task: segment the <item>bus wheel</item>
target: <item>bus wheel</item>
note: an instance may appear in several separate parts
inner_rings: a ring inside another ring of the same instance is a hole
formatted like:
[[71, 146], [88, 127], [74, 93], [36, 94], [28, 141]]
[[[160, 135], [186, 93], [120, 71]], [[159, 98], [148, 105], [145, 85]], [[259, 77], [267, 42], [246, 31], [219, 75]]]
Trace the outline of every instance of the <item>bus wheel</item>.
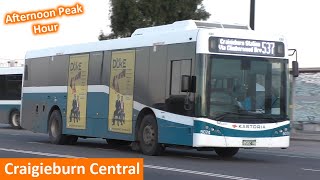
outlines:
[[239, 148], [233, 148], [235, 147], [230, 148], [216, 147], [218, 148], [214, 148], [216, 153], [221, 157], [225, 158], [229, 158], [234, 156], [239, 150]]
[[49, 123], [49, 138], [51, 142], [51, 143], [56, 144], [64, 144], [68, 142], [68, 140], [67, 136], [62, 134], [62, 120], [60, 111], [56, 110], [54, 110], [50, 116]]
[[161, 144], [158, 143], [158, 129], [156, 121], [153, 115], [146, 115], [142, 120], [139, 130], [138, 135], [139, 140], [140, 148], [143, 154], [144, 154], [152, 156], [156, 155], [160, 155], [164, 149]]
[[19, 111], [16, 110], [14, 111], [10, 114], [9, 124], [14, 128], [17, 129], [21, 129], [20, 122], [20, 115]]

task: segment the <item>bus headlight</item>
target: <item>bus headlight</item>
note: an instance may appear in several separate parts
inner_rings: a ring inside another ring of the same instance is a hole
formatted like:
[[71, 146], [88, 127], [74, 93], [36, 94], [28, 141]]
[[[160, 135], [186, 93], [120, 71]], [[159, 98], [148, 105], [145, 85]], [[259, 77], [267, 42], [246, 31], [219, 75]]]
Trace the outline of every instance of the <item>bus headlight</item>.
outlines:
[[281, 133], [284, 131], [282, 129], [278, 131]]

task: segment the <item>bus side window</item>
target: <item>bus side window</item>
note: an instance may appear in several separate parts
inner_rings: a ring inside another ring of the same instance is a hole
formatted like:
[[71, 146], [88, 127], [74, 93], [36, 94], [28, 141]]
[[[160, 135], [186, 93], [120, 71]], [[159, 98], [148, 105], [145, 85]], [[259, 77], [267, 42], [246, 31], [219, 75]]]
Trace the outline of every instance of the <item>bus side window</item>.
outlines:
[[11, 100], [19, 100], [21, 95], [21, 85], [22, 75], [11, 75], [7, 76], [7, 98]]
[[28, 70], [28, 66], [26, 63], [24, 70], [24, 80], [28, 80], [28, 76], [29, 72], [28, 74], [29, 68]]
[[181, 92], [181, 81], [182, 75], [189, 75], [190, 77], [191, 71], [191, 60], [179, 60], [175, 61], [171, 61], [171, 74], [170, 95], [184, 95], [187, 93]]
[[89, 68], [88, 81], [88, 85], [100, 85], [102, 80], [102, 76], [103, 58], [103, 52], [92, 52], [91, 54], [90, 52]]
[[4, 75], [0, 75], [0, 85], [1, 83], [0, 90], [0, 99], [3, 100], [6, 96], [6, 83], [5, 76]]

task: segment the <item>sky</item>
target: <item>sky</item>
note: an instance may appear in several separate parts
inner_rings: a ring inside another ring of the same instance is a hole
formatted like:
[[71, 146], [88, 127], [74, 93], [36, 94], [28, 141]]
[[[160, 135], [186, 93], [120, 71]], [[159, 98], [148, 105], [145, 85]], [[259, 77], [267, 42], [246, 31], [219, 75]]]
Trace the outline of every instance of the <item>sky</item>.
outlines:
[[[0, 0], [0, 16], [2, 20], [0, 27], [0, 60], [23, 59], [27, 50], [40, 49], [57, 46], [98, 41], [98, 36], [101, 31], [108, 33], [110, 32], [109, 9], [109, 0], [96, 0], [92, 1], [84, 0], [27, 0], [27, 4], [25, 0]], [[320, 67], [320, 53], [317, 52], [317, 44], [320, 40], [319, 33], [320, 29], [316, 23], [315, 18], [320, 16], [320, 12], [317, 8], [317, 1], [313, 0], [256, 0], [255, 30], [270, 33], [283, 34], [287, 39], [288, 45], [290, 49], [297, 49], [298, 53], [299, 67]], [[203, 0], [203, 4], [205, 8], [211, 15], [208, 21], [217, 21], [244, 24], [249, 24], [249, 16], [250, 0]], [[51, 8], [55, 8], [60, 5], [69, 6], [73, 5], [78, 2], [84, 6], [84, 14], [76, 16], [66, 16], [53, 19], [10, 25], [4, 23], [4, 18], [7, 13], [32, 11]], [[32, 25], [36, 23], [56, 23], [57, 21], [60, 25], [57, 33], [42, 35], [34, 35], [31, 30]]]

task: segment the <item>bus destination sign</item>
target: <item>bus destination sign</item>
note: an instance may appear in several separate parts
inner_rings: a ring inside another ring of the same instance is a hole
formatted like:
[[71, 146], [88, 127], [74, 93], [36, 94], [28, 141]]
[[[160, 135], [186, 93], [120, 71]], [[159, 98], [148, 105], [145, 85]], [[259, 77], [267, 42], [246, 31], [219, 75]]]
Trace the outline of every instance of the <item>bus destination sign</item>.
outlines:
[[216, 37], [210, 37], [209, 40], [209, 51], [212, 52], [220, 53], [241, 54], [254, 55], [261, 56], [282, 57], [284, 56], [284, 45], [282, 42], [264, 41], [259, 40], [241, 39], [232, 38]]

